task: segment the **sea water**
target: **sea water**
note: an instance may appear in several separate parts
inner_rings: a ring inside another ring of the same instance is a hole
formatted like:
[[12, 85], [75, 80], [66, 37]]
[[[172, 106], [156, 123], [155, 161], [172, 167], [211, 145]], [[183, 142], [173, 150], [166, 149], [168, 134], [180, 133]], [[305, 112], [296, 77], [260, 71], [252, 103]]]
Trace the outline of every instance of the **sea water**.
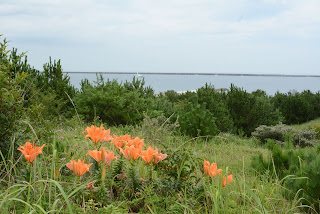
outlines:
[[[204, 86], [206, 83], [214, 86], [214, 88], [230, 88], [231, 84], [250, 92], [260, 89], [266, 91], [267, 94], [274, 95], [277, 91], [282, 93], [293, 92], [301, 92], [305, 90], [309, 90], [315, 93], [320, 90], [320, 77], [298, 77], [276, 76], [244, 76], [198, 75], [173, 75], [145, 74], [141, 75], [127, 74], [102, 74], [104, 80], [111, 80], [115, 79], [119, 82], [132, 81], [134, 76], [136, 78], [145, 80], [145, 86], [149, 86], [154, 89], [155, 93], [164, 92], [168, 90], [173, 90], [179, 92], [192, 91]], [[97, 73], [68, 73], [71, 82], [76, 88], [80, 88], [80, 83], [82, 79], [88, 79], [91, 83], [97, 80]]]

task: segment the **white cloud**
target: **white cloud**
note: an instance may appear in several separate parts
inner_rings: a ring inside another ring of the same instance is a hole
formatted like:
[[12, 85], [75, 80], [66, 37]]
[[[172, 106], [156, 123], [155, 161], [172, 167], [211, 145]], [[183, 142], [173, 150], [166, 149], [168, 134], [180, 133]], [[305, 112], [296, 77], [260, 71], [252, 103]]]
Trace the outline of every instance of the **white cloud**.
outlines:
[[[82, 47], [86, 47], [88, 52], [92, 53], [96, 51], [102, 54], [111, 55], [113, 61], [109, 62], [115, 68], [123, 66], [122, 61], [126, 62], [126, 68], [145, 67], [144, 57], [150, 61], [146, 69], [152, 67], [163, 67], [164, 62], [168, 62], [168, 68], [175, 62], [180, 63], [179, 68], [183, 69], [183, 62], [190, 67], [196, 67], [203, 62], [202, 67], [214, 67], [214, 63], [221, 63], [219, 68], [223, 68], [230, 57], [239, 61], [244, 68], [250, 57], [260, 57], [256, 52], [256, 46], [263, 47], [266, 52], [258, 61], [263, 63], [268, 53], [270, 58], [277, 58], [282, 56], [272, 55], [279, 48], [274, 40], [279, 40], [285, 42], [292, 40], [291, 46], [311, 40], [319, 41], [320, 25], [320, 0], [269, 0], [259, 1], [239, 0], [235, 1], [227, 0], [222, 1], [216, 0], [122, 0], [98, 0], [94, 1], [82, 0], [63, 0], [53, 1], [31, 0], [11, 0], [4, 3], [0, 0], [0, 34], [4, 34], [9, 40], [18, 41], [22, 44], [31, 44], [25, 48], [30, 51], [36, 47], [49, 52], [37, 54], [48, 56], [54, 49], [59, 58], [65, 56], [69, 61], [74, 54], [78, 60], [82, 55], [72, 52], [73, 49], [79, 51]], [[218, 58], [221, 62], [212, 62], [211, 55]], [[158, 48], [159, 54], [153, 52], [153, 48]], [[116, 63], [116, 57], [124, 59]], [[192, 59], [197, 59], [192, 66]], [[231, 67], [228, 72], [232, 71], [232, 65], [227, 65]], [[162, 59], [155, 59], [161, 55]], [[84, 66], [79, 62], [79, 67]], [[315, 47], [312, 51], [316, 51]], [[93, 56], [90, 60], [94, 60]]]
[[91, 1], [38, 1], [34, 0], [30, 1], [19, 1], [15, 0], [4, 4], [0, 8], [0, 14], [7, 14], [1, 18], [0, 26], [4, 33], [9, 32], [13, 34], [25, 33], [27, 35], [46, 35], [54, 33], [70, 38], [78, 37], [83, 38], [99, 38], [104, 37], [111, 33], [146, 37], [147, 36], [159, 36], [198, 33], [211, 34], [216, 36], [230, 34], [227, 36], [253, 36], [258, 33], [275, 31], [276, 34], [288, 34], [292, 33], [297, 36], [306, 37], [312, 36], [320, 29], [320, 1], [315, 0], [305, 1], [272, 1], [268, 0], [266, 4], [286, 4], [287, 8], [274, 15], [266, 13], [263, 18], [253, 18], [247, 19], [244, 13], [249, 13], [256, 8], [245, 8], [250, 6], [249, 1], [220, 1], [198, 0], [176, 0], [172, 1], [166, 0], [160, 1], [138, 0], [132, 0], [126, 8], [118, 7], [107, 3], [109, 1], [92, 3]]

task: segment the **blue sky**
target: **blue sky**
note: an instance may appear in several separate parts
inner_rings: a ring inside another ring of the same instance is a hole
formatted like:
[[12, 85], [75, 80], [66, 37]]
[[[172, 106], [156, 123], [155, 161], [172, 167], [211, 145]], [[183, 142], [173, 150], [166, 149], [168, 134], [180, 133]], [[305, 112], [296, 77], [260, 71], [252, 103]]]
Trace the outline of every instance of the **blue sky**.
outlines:
[[53, 59], [61, 59], [64, 71], [123, 71], [146, 72], [208, 72], [233, 73], [320, 74], [320, 4], [319, 0], [217, 0], [99, 0], [92, 1], [72, 0], [43, 1], [39, 0], [12, 0], [8, 1], [0, 0], [0, 33], [10, 40], [10, 47], [17, 47], [19, 51], [27, 51], [29, 62], [41, 71], [43, 63], [47, 63], [50, 55]]

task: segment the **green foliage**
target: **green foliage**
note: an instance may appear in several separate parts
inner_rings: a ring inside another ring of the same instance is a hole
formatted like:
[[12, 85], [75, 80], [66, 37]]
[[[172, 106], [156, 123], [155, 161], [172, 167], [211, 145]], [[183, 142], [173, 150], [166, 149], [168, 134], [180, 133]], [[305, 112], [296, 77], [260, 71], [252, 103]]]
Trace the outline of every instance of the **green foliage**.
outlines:
[[270, 96], [269, 98], [264, 91], [257, 90], [257, 91], [252, 93], [255, 98], [255, 103], [252, 110], [251, 114], [255, 114], [256, 118], [255, 128], [259, 125], [275, 125], [282, 121], [283, 121], [283, 116], [282, 116], [280, 111], [276, 108], [274, 106], [271, 102]]
[[272, 139], [280, 142], [284, 142], [285, 141], [285, 137], [288, 133], [293, 132], [293, 128], [290, 126], [283, 124], [278, 124], [274, 126], [270, 126], [262, 125], [256, 128], [254, 132], [252, 132], [252, 136], [256, 137], [262, 141], [264, 143], [266, 143], [267, 139]]
[[233, 119], [234, 124], [238, 131], [242, 131], [249, 136], [254, 129], [260, 125], [274, 125], [281, 122], [281, 116], [280, 112], [275, 109], [266, 95], [262, 93], [251, 94], [242, 89], [238, 88], [231, 84], [230, 90], [227, 95], [227, 105], [231, 115]]
[[145, 115], [145, 119], [144, 117], [142, 124], [141, 122], [141, 131], [143, 134], [145, 140], [150, 143], [160, 143], [164, 141], [165, 141], [168, 136], [172, 135], [179, 126], [179, 125], [178, 121], [171, 122], [170, 118], [171, 117], [167, 118], [164, 116], [160, 116], [153, 118], [151, 118], [147, 115]]
[[266, 143], [267, 139], [272, 139], [279, 143], [283, 143], [287, 140], [290, 140], [296, 146], [304, 147], [307, 146], [313, 146], [315, 143], [316, 132], [314, 130], [310, 130], [304, 129], [300, 130], [294, 129], [290, 126], [283, 124], [277, 124], [279, 125], [272, 126], [268, 126], [262, 125], [256, 128], [254, 132], [252, 132], [252, 136], [254, 136], [261, 140], [262, 143]]
[[70, 77], [67, 75], [63, 75], [62, 71], [63, 71], [60, 60], [52, 62], [51, 58], [50, 56], [50, 61], [43, 66], [44, 71], [40, 72], [36, 70], [29, 71], [31, 77], [33, 86], [30, 90], [30, 102], [33, 104], [39, 104], [44, 106], [43, 115], [47, 118], [57, 118], [57, 116], [61, 119], [62, 116], [70, 118], [74, 115], [73, 106], [70, 101], [69, 96], [72, 100], [76, 93], [76, 89], [71, 85], [70, 81]]
[[174, 103], [178, 101], [179, 100], [179, 96], [177, 92], [173, 90], [169, 90], [164, 93], [165, 95], [171, 103]]
[[311, 130], [313, 130], [317, 133], [316, 134], [317, 139], [320, 139], [320, 124], [316, 124], [312, 126], [309, 126], [310, 131]]
[[51, 56], [50, 59], [49, 63], [45, 63], [43, 67], [44, 71], [39, 75], [39, 79], [36, 83], [39, 89], [40, 86], [44, 91], [49, 93], [50, 92], [54, 91], [58, 99], [62, 99], [63, 98], [68, 99], [65, 93], [69, 93], [67, 94], [71, 97], [73, 97], [75, 93], [75, 89], [74, 88], [70, 83], [70, 77], [62, 74], [63, 69], [62, 68], [60, 60], [56, 61], [55, 59], [53, 63], [52, 64]]
[[195, 182], [195, 170], [199, 165], [199, 161], [193, 152], [187, 149], [179, 148], [181, 149], [173, 149], [169, 148], [164, 151], [170, 158], [168, 158], [156, 165], [156, 170], [165, 173], [164, 179], [158, 180], [159, 183], [157, 184], [161, 186], [161, 191], [166, 192], [176, 190], [182, 190], [190, 185]]
[[[175, 109], [174, 108], [174, 103], [170, 101], [170, 99], [166, 96], [161, 93], [161, 94], [155, 97], [154, 100], [154, 108], [157, 112], [158, 110], [159, 115], [162, 115], [167, 118], [176, 113]], [[177, 119], [176, 118], [176, 117], [171, 117], [172, 121]]]
[[153, 92], [148, 88], [144, 88], [144, 82], [142, 81], [133, 79], [132, 83], [127, 82], [123, 85], [115, 80], [112, 81], [108, 80], [105, 83], [101, 75], [95, 84], [93, 85], [86, 80], [82, 81], [81, 92], [76, 95], [74, 99], [74, 102], [78, 110], [79, 114], [81, 114], [85, 120], [92, 121], [97, 117], [109, 125], [132, 124], [139, 123], [144, 117], [144, 111], [148, 114], [153, 114], [152, 108], [153, 104]]
[[124, 164], [123, 160], [118, 160], [113, 166], [112, 168], [111, 177], [117, 179], [117, 175], [121, 175], [123, 171]]
[[284, 94], [278, 92], [272, 99], [275, 107], [279, 109], [284, 117], [284, 122], [287, 124], [296, 124], [305, 122], [316, 118], [320, 116], [320, 97], [319, 92], [314, 94], [308, 90], [301, 93], [291, 93], [291, 92]]
[[198, 136], [216, 135], [220, 132], [219, 131], [215, 123], [216, 119], [212, 113], [207, 109], [206, 109], [204, 105], [188, 103], [185, 107], [179, 109], [178, 116], [178, 121], [182, 132], [187, 135], [195, 137]]
[[26, 72], [17, 73], [15, 72], [14, 63], [17, 59], [22, 57], [22, 55], [16, 56], [13, 58], [8, 54], [11, 52], [6, 50], [7, 46], [7, 42], [4, 38], [4, 42], [0, 42], [0, 108], [0, 145], [0, 149], [3, 154], [7, 153], [10, 147], [10, 138], [17, 132], [19, 125], [20, 119], [26, 114], [28, 110], [24, 106], [25, 101], [24, 96], [25, 95], [23, 85], [26, 80], [27, 76]]
[[206, 106], [206, 110], [207, 108], [213, 115], [216, 119], [215, 123], [216, 123], [217, 128], [222, 132], [232, 132], [234, 128], [234, 126], [233, 121], [225, 101], [225, 97], [226, 95], [224, 93], [216, 92], [213, 86], [207, 84], [203, 87], [197, 90], [198, 102], [198, 103], [202, 105], [202, 104]]
[[269, 139], [268, 146], [272, 153], [270, 157], [264, 158], [261, 153], [252, 159], [252, 165], [259, 173], [263, 174], [267, 171], [270, 171], [273, 176], [281, 180], [282, 178], [286, 188], [283, 193], [290, 199], [297, 197], [297, 195], [302, 198], [302, 203], [312, 206], [315, 210], [319, 211], [320, 189], [320, 183], [319, 176], [320, 172], [319, 168], [320, 160], [320, 155], [319, 150], [309, 149], [302, 149], [294, 150], [291, 148], [282, 148], [273, 141]]
[[41, 104], [41, 113], [47, 118], [54, 118], [58, 116], [60, 117], [63, 115], [69, 117], [71, 117], [73, 113], [72, 111], [73, 109], [68, 97], [66, 93], [72, 98], [76, 92], [75, 88], [70, 84], [70, 78], [66, 75], [62, 75], [62, 68], [59, 60], [58, 62], [54, 61], [52, 64], [51, 57], [49, 63], [44, 64], [43, 69], [45, 71], [41, 72], [35, 69], [28, 64], [27, 57], [24, 53], [18, 55], [17, 49], [13, 48], [13, 50], [7, 53], [8, 61], [10, 65], [7, 69], [11, 77], [14, 78], [18, 74], [24, 73], [28, 74], [28, 75], [24, 82], [19, 84], [24, 90], [24, 99], [28, 101], [23, 104], [28, 107], [33, 105], [40, 106]]
[[130, 164], [129, 168], [128, 169], [128, 181], [130, 189], [129, 192], [130, 198], [132, 198], [137, 191], [140, 186], [141, 182], [140, 181], [140, 176], [134, 164]]

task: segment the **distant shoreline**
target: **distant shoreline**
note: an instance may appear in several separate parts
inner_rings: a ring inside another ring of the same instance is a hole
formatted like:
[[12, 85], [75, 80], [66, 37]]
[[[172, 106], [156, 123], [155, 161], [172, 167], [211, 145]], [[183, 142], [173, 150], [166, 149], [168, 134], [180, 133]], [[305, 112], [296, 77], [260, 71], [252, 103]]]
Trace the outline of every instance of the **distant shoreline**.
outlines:
[[174, 73], [168, 72], [164, 73], [144, 72], [97, 72], [90, 72], [70, 71], [65, 71], [61, 73], [72, 74], [109, 74], [128, 75], [175, 75], [190, 75], [217, 76], [253, 76], [272, 77], [315, 77], [320, 78], [320, 75], [301, 75], [281, 74], [248, 74], [228, 73]]

